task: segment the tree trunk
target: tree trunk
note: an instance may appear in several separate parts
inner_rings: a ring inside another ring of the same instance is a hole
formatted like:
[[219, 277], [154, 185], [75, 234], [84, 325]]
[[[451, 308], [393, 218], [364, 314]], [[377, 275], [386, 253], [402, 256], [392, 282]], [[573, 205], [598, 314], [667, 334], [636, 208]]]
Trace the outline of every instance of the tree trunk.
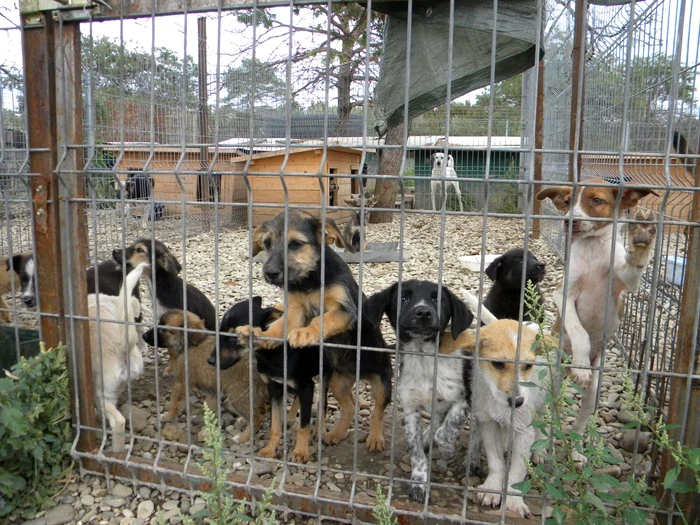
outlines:
[[[379, 178], [376, 182], [375, 196], [379, 197], [375, 208], [394, 208], [399, 185], [398, 180], [389, 178]], [[388, 149], [386, 150], [380, 150], [379, 174], [387, 176], [398, 176], [400, 172], [403, 149]], [[402, 121], [401, 123], [388, 128], [385, 141], [385, 145], [402, 145], [403, 141], [404, 126]], [[383, 211], [371, 211], [369, 223], [381, 223], [392, 222], [394, 213]]]

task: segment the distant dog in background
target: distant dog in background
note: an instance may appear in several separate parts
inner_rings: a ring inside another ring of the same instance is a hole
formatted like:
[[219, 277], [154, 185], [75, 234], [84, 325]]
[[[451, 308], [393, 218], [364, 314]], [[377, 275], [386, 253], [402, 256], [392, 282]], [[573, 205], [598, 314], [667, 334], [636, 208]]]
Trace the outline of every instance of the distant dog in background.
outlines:
[[[149, 217], [155, 220], [152, 202], [154, 192], [155, 182], [153, 176], [140, 170], [139, 168], [127, 168], [127, 178], [123, 181], [116, 181], [115, 185], [117, 199], [125, 198], [125, 213], [141, 220], [141, 226], [144, 230], [147, 226], [147, 221]], [[148, 201], [141, 204], [133, 201]]]
[[[543, 281], [546, 273], [545, 264], [540, 262], [532, 252], [528, 250], [527, 257], [523, 248], [516, 248], [505, 253], [492, 262], [485, 270], [486, 275], [494, 282], [484, 301], [484, 306], [499, 319], [511, 319], [518, 320], [520, 311], [522, 288], [522, 275], [524, 270], [526, 274], [526, 284], [528, 280], [536, 285], [539, 298], [539, 304], [543, 305], [542, 293], [537, 284]], [[523, 309], [523, 318], [527, 321], [535, 321], [529, 309], [524, 304]]]
[[[366, 241], [364, 246], [361, 246], [362, 230], [361, 230], [363, 222], [359, 211], [353, 213], [352, 217], [345, 225], [343, 233], [346, 244], [352, 247], [352, 250], [356, 253], [360, 251], [360, 248], [366, 249]], [[355, 195], [353, 194], [350, 199], [346, 199], [345, 203], [351, 206], [361, 208], [363, 205], [365, 209], [364, 224], [366, 226], [368, 222], [369, 215], [371, 208], [375, 206], [378, 201], [378, 197], [374, 196], [367, 198], [360, 194]]]
[[[170, 366], [175, 382], [172, 390], [169, 410], [161, 416], [162, 421], [172, 421], [182, 414], [186, 400], [186, 384], [191, 389], [201, 390], [206, 396], [206, 403], [214, 413], [217, 409], [217, 369], [208, 364], [208, 360], [216, 348], [216, 336], [200, 332], [206, 329], [202, 320], [193, 313], [180, 310], [168, 310], [160, 318], [157, 330], [157, 342], [154, 329], [149, 329], [144, 335], [144, 339], [149, 345], [167, 348], [171, 356]], [[254, 382], [251, 388], [249, 377], [249, 359], [246, 357], [239, 360], [236, 364], [220, 372], [220, 387], [225, 400], [224, 407], [248, 420], [248, 426], [238, 439], [240, 443], [247, 442], [260, 426], [267, 409], [268, 397], [266, 389], [258, 374], [254, 374]], [[252, 390], [254, 415], [250, 417], [250, 394]], [[185, 338], [187, 342], [187, 360], [185, 360]], [[183, 331], [187, 315], [187, 332]], [[188, 374], [184, 374], [186, 363]]]
[[444, 200], [447, 196], [447, 188], [451, 186], [457, 195], [460, 211], [464, 211], [463, 209], [462, 196], [458, 180], [444, 181], [445, 178], [457, 179], [457, 174], [454, 168], [454, 160], [452, 155], [448, 155], [446, 159], [444, 153], [439, 152], [432, 155], [433, 166], [431, 174], [431, 178], [430, 187], [432, 208], [435, 212], [436, 208], [435, 194], [439, 193]]

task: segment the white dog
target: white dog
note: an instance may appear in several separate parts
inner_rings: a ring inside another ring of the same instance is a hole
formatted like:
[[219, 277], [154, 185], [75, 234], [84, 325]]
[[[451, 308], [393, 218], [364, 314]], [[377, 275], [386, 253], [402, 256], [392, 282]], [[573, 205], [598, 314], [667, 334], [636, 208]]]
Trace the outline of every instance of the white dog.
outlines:
[[432, 155], [433, 163], [433, 167], [431, 175], [431, 181], [430, 185], [431, 195], [432, 211], [436, 210], [435, 196], [436, 192], [440, 193], [442, 199], [446, 199], [447, 187], [443, 188], [443, 184], [446, 186], [452, 186], [457, 194], [460, 210], [463, 211], [462, 195], [460, 189], [458, 180], [445, 180], [445, 178], [458, 178], [454, 166], [454, 161], [452, 155], [448, 155], [445, 163], [445, 155], [439, 152]]
[[131, 324], [140, 313], [140, 303], [131, 293], [138, 283], [144, 269], [148, 267], [148, 263], [141, 263], [127, 275], [124, 285], [118, 297], [101, 294], [89, 294], [88, 299], [89, 318], [96, 319], [90, 321], [90, 337], [95, 403], [102, 416], [106, 418], [113, 433], [112, 448], [115, 452], [123, 450], [125, 443], [125, 418], [115, 406], [128, 378], [135, 381], [143, 372], [144, 368], [143, 358], [139, 348], [140, 337], [135, 325]]

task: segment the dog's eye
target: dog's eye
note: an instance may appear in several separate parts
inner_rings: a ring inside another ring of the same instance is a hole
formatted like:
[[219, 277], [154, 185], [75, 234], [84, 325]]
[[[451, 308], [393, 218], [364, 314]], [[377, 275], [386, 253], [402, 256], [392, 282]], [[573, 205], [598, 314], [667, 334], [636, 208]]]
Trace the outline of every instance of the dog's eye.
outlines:
[[501, 362], [494, 361], [492, 364], [493, 367], [498, 370], [504, 370], [505, 368], [505, 363]]
[[269, 249], [271, 246], [271, 242], [269, 238], [266, 238], [263, 242], [265, 249]]
[[401, 302], [404, 303], [408, 302], [408, 298], [406, 296], [402, 296], [401, 298]]
[[523, 367], [524, 371], [528, 371], [532, 369], [533, 365], [532, 364], [528, 364]]
[[301, 248], [303, 245], [303, 243], [301, 241], [297, 240], [293, 240], [288, 243], [288, 248], [291, 250], [293, 250]]
[[143, 248], [139, 247], [138, 247], [133, 250], [137, 253], [144, 253], [144, 252]]
[[605, 203], [605, 201], [604, 200], [597, 197], [595, 197], [592, 199], [592, 203], [595, 205], [601, 205]]

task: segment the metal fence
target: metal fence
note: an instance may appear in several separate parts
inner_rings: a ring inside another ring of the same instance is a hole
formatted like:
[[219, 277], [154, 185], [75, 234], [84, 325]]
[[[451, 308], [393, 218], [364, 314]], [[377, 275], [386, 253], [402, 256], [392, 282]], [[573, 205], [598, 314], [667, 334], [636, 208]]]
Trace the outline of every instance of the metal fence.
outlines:
[[[492, 256], [523, 246], [547, 264], [548, 275], [541, 285], [549, 318], [558, 313], [552, 299], [560, 280], [567, 289], [572, 272], [572, 241], [561, 215], [534, 198], [542, 188], [561, 183], [582, 192], [587, 180], [602, 177], [616, 185], [653, 188], [659, 195], [640, 204], [653, 212], [657, 231], [653, 255], [638, 292], [627, 294], [620, 330], [605, 338], [594, 419], [622, 466], [615, 476], [646, 476], [653, 492], [671, 464], [636, 433], [631, 447], [620, 442], [627, 399], [620, 379], [628, 374], [653, 410], [679, 426], [672, 437], [697, 448], [698, 300], [700, 189], [698, 182], [698, 15], [690, 3], [662, 0], [609, 6], [530, 0], [524, 15], [517, 2], [444, 1], [429, 7], [390, 2], [273, 2], [120, 3], [107, 0], [53, 11], [1, 11], [10, 26], [0, 29], [10, 50], [0, 72], [3, 145], [0, 151], [0, 256], [31, 251], [36, 262], [37, 308], [26, 310], [16, 288], [7, 297], [14, 326], [33, 329], [50, 346], [67, 342], [74, 404], [75, 456], [80, 471], [140, 485], [186, 492], [211, 488], [197, 464], [203, 460], [203, 397], [189, 380], [211, 365], [197, 361], [197, 345], [185, 338], [185, 381], [162, 374], [176, 354], [149, 346], [143, 355], [145, 371], [136, 379], [129, 370], [118, 405], [127, 422], [125, 451], [109, 450], [119, 438], [92, 399], [110, 342], [99, 336], [111, 325], [89, 308], [86, 267], [125, 253], [136, 239], [161, 240], [181, 265], [180, 277], [210, 300], [218, 319], [238, 301], [261, 295], [264, 306], [288, 305], [298, 291], [267, 285], [253, 248], [261, 224], [283, 211], [289, 227], [293, 210], [305, 210], [343, 227], [356, 210], [344, 201], [369, 190], [380, 200], [363, 226], [368, 246], [351, 266], [353, 278], [367, 297], [408, 279], [431, 280], [458, 293], [463, 288], [482, 298], [492, 284], [483, 272]], [[312, 427], [349, 421], [348, 437], [333, 445], [324, 443], [322, 432], [311, 437], [308, 463], [294, 456], [293, 414], [284, 412], [281, 446], [272, 459], [260, 453], [277, 423], [267, 418], [248, 444], [237, 441], [245, 423], [225, 407], [226, 376], [214, 373], [215, 407], [224, 428], [226, 460], [233, 471], [226, 484], [237, 499], [256, 498], [274, 482], [274, 505], [289, 516], [344, 522], [370, 521], [379, 485], [403, 522], [507, 523], [506, 509], [488, 510], [476, 501], [484, 476], [460, 476], [459, 467], [475, 446], [475, 420], [460, 426], [455, 461], [442, 458], [429, 440], [424, 488], [431, 498], [419, 504], [408, 497], [420, 458], [403, 428], [406, 412], [397, 392], [404, 373], [397, 364], [410, 354], [386, 322], [381, 325], [392, 367], [393, 394], [381, 424], [387, 448], [369, 452], [378, 384], [368, 387], [354, 368], [350, 420], [346, 398], [328, 400], [327, 421], [318, 422], [323, 379], [317, 380]], [[434, 152], [453, 155], [462, 203], [430, 186]], [[143, 319], [138, 332], [156, 329], [166, 294], [157, 281], [142, 290]], [[184, 386], [185, 412], [169, 422], [161, 419], [180, 381]], [[525, 500], [536, 520], [546, 522], [549, 495], [531, 492]], [[437, 417], [442, 385], [435, 383], [421, 418], [424, 427]], [[259, 376], [254, 359], [239, 377], [245, 390]], [[658, 519], [680, 520], [677, 507], [665, 500]], [[674, 130], [682, 133], [690, 147], [681, 153], [672, 146]], [[285, 346], [284, 377], [290, 377], [293, 352], [307, 352]], [[624, 232], [633, 215], [621, 215], [611, 227]], [[146, 180], [147, 194], [128, 193], [135, 180]], [[309, 350], [308, 366], [333, 366]], [[459, 258], [472, 257], [480, 269], [469, 272]], [[221, 350], [219, 321], [209, 343]], [[180, 305], [200, 301], [180, 289]], [[336, 343], [324, 342], [326, 356], [338, 351]], [[148, 254], [152, 265], [164, 265], [157, 254]], [[442, 358], [429, 361], [433, 377]], [[14, 354], [21, 355], [16, 331]], [[504, 435], [512, 445], [516, 431]]]

